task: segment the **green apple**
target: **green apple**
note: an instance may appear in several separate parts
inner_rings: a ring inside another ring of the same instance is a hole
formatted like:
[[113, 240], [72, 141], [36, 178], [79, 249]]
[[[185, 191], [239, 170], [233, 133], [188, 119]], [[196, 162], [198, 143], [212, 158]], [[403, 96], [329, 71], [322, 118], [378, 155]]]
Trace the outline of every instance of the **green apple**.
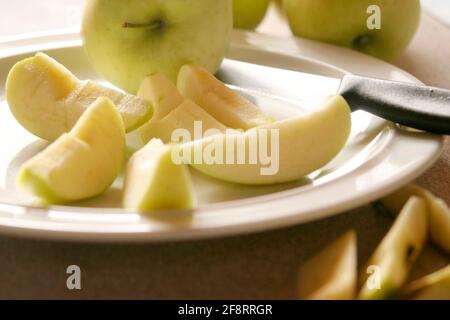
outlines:
[[149, 120], [152, 116], [153, 110], [150, 103], [140, 98], [120, 92], [90, 81], [80, 81], [67, 69], [55, 60], [41, 52], [32, 57], [22, 60], [13, 66], [8, 75], [6, 83], [6, 93], [7, 101], [11, 111], [19, 123], [30, 132], [43, 139], [54, 141], [73, 127], [81, 115], [98, 97], [104, 96], [110, 98], [115, 104], [122, 117], [127, 131], [135, 129]]
[[[214, 136], [182, 145], [180, 149], [179, 156], [185, 163], [189, 163], [196, 169], [208, 175], [221, 180], [237, 183], [253, 185], [263, 185], [295, 181], [324, 166], [332, 160], [344, 147], [351, 131], [351, 110], [342, 96], [334, 96], [328, 98], [316, 111], [293, 118], [258, 127], [243, 133], [237, 134], [233, 132]], [[204, 159], [209, 157], [209, 153], [222, 154], [228, 159]], [[272, 161], [262, 158], [260, 153], [266, 153], [271, 156]]]
[[93, 197], [102, 193], [111, 185], [120, 172], [124, 160], [125, 140], [125, 132], [123, 122], [114, 104], [108, 98], [98, 98], [85, 112], [71, 131], [62, 135], [47, 148], [24, 164], [19, 173], [18, 182], [19, 187], [50, 203], [56, 203], [71, 202]]
[[[420, 18], [420, 0], [284, 0], [284, 8], [288, 18], [290, 26], [294, 34], [298, 36], [352, 48], [386, 60], [391, 60], [405, 49], [417, 30]], [[381, 23], [380, 29], [368, 28], [368, 22], [371, 27], [373, 12], [367, 9], [376, 4], [380, 10]]]
[[431, 240], [436, 245], [450, 254], [450, 209], [444, 200], [438, 198], [428, 191], [416, 185], [408, 185], [381, 199], [381, 203], [392, 213], [396, 215], [399, 213], [404, 205], [410, 197], [415, 196], [420, 197], [425, 200], [428, 210], [429, 231]]
[[265, 114], [255, 105], [229, 88], [205, 69], [197, 65], [189, 64], [182, 67], [178, 76], [177, 86], [181, 93], [187, 98], [193, 101], [215, 118], [222, 123], [231, 128], [248, 130], [248, 129], [273, 122], [272, 118]]
[[266, 14], [267, 10], [269, 6], [270, 0], [233, 0], [233, 9], [234, 27], [236, 28], [253, 30], [260, 24]]
[[[411, 197], [403, 208], [389, 232], [383, 239], [369, 260], [366, 267], [363, 271], [360, 278], [360, 282], [363, 286], [359, 294], [359, 299], [368, 300], [376, 300], [390, 298], [394, 296], [402, 287], [407, 279], [410, 269], [422, 250], [426, 242], [428, 232], [427, 209], [425, 201], [417, 197]], [[375, 274], [370, 275], [366, 272], [371, 265], [378, 269]], [[376, 286], [371, 286], [371, 281], [372, 277], [376, 277], [379, 281]]]
[[176, 129], [186, 129], [189, 133], [193, 141], [195, 138], [195, 122], [202, 127], [198, 127], [200, 136], [198, 138], [203, 138], [204, 133], [211, 129], [216, 129], [216, 132], [225, 132], [227, 128], [213, 117], [193, 102], [189, 100], [186, 100], [161, 120], [152, 121], [138, 129], [143, 142], [147, 142], [154, 138], [160, 139], [165, 143], [175, 143], [178, 141], [172, 141], [172, 136]]
[[357, 247], [356, 234], [354, 231], [350, 231], [330, 245], [303, 265], [299, 271], [298, 282], [298, 298], [302, 300], [352, 300], [355, 296], [357, 281]]
[[195, 208], [196, 202], [192, 184], [188, 167], [185, 165], [177, 165], [172, 162], [172, 145], [165, 145], [161, 140], [155, 139], [149, 142], [145, 147], [133, 155], [127, 166], [125, 178], [123, 206], [128, 209], [143, 212], [162, 210], [179, 209], [185, 209], [187, 210]]
[[450, 264], [448, 266], [431, 274], [413, 282], [406, 286], [403, 292], [402, 296], [414, 299], [421, 300], [450, 300]]
[[149, 74], [156, 72], [161, 72], [175, 82], [180, 67], [187, 63], [198, 63], [213, 73], [217, 70], [228, 49], [232, 30], [232, 5], [231, 0], [172, 0], [168, 1], [154, 0], [91, 0], [86, 2], [82, 24], [82, 34], [84, 41], [85, 50], [96, 70], [108, 80], [119, 87], [131, 93], [136, 93], [142, 80]]

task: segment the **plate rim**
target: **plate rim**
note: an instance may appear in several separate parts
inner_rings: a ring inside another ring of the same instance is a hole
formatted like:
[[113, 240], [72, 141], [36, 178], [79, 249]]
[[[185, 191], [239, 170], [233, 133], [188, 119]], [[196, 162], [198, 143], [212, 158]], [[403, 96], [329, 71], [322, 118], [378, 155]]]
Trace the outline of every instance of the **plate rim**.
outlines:
[[[424, 172], [438, 159], [444, 146], [444, 137], [428, 135], [436, 145], [435, 151], [421, 167], [415, 169], [413, 173], [405, 174], [381, 189], [368, 192], [357, 199], [342, 201], [333, 207], [302, 214], [285, 214], [277, 218], [266, 218], [255, 221], [236, 222], [230, 225], [210, 225], [185, 228], [174, 228], [161, 222], [160, 229], [154, 230], [143, 228], [128, 232], [118, 228], [101, 230], [97, 224], [95, 231], [87, 229], [81, 230], [73, 230], [63, 223], [51, 222], [27, 221], [20, 223], [20, 219], [15, 218], [13, 209], [11, 217], [4, 217], [0, 212], [0, 233], [16, 236], [57, 240], [91, 242], [148, 242], [173, 241], [212, 238], [264, 231], [300, 224], [339, 214], [380, 197], [411, 181]], [[233, 31], [233, 45], [251, 48], [310, 60], [316, 63], [325, 64], [347, 71], [328, 59], [316, 59], [317, 52], [332, 50], [335, 54], [333, 59], [340, 58], [370, 61], [392, 71], [398, 78], [405, 79], [412, 82], [421, 83], [418, 79], [403, 70], [379, 60], [348, 49], [308, 40], [297, 38], [280, 38], [251, 32], [239, 31]], [[36, 34], [16, 36], [5, 39], [0, 39], [0, 59], [32, 51], [36, 51], [35, 47], [43, 47], [47, 50], [74, 46], [81, 44], [78, 32], [64, 30], [59, 32], [43, 32]], [[8, 204], [0, 203], [0, 211], [8, 210]], [[51, 209], [35, 209], [49, 213]], [[10, 207], [23, 208], [17, 204]], [[242, 211], [242, 208], [233, 208], [237, 211]], [[218, 211], [227, 211], [226, 207]], [[73, 226], [73, 221], [66, 223]], [[152, 220], [152, 224], [159, 223]]]

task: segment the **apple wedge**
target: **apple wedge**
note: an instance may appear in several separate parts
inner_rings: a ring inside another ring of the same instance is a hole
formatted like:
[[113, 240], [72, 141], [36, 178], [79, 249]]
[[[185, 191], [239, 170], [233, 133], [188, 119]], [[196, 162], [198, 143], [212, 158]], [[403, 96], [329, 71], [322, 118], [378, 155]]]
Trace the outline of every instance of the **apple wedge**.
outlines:
[[110, 186], [120, 172], [124, 160], [125, 144], [125, 132], [123, 122], [114, 104], [108, 98], [98, 98], [81, 117], [70, 133], [64, 133], [47, 148], [24, 164], [20, 171], [18, 178], [19, 187], [51, 203], [71, 202], [93, 197], [100, 194]]
[[137, 95], [151, 102], [154, 108], [154, 115], [150, 121], [138, 129], [142, 140], [146, 143], [154, 138], [162, 139], [164, 143], [171, 143], [173, 132], [177, 129], [187, 129], [192, 137], [194, 137], [194, 121], [201, 122], [202, 130], [217, 129], [224, 132], [226, 127], [205, 111], [193, 102], [184, 98], [173, 83], [161, 73], [156, 73], [146, 77], [141, 86]]
[[143, 141], [147, 142], [154, 138], [160, 139], [165, 143], [175, 143], [179, 141], [172, 141], [172, 136], [176, 129], [186, 129], [189, 133], [191, 137], [191, 140], [195, 140], [196, 133], [195, 130], [195, 121], [199, 127], [199, 139], [203, 137], [202, 134], [208, 130], [213, 129], [219, 130], [216, 132], [225, 132], [227, 128], [213, 117], [190, 100], [186, 100], [172, 111], [164, 118], [162, 120], [150, 121], [149, 123], [138, 129], [139, 132]]
[[357, 252], [356, 233], [352, 230], [337, 240], [307, 262], [302, 266], [299, 272], [298, 283], [298, 298], [302, 300], [350, 300], [355, 297], [357, 278]]
[[399, 213], [401, 209], [411, 196], [416, 196], [420, 197], [426, 201], [428, 209], [428, 216], [430, 237], [434, 244], [449, 253], [450, 253], [450, 209], [444, 200], [438, 198], [428, 191], [416, 185], [409, 185], [381, 199], [381, 202], [385, 208], [395, 215]]
[[[207, 175], [230, 182], [253, 185], [262, 185], [288, 182], [297, 180], [324, 166], [334, 158], [345, 145], [351, 130], [351, 111], [345, 100], [340, 96], [334, 96], [328, 98], [316, 111], [290, 119], [255, 128], [240, 134], [233, 133], [214, 136], [182, 145], [179, 150], [178, 158]], [[209, 159], [211, 154], [217, 155], [222, 154], [224, 159]]]
[[189, 64], [182, 67], [179, 72], [177, 84], [178, 88], [183, 95], [197, 104], [219, 121], [230, 128], [246, 130], [273, 122], [272, 118], [262, 112], [259, 108], [243, 97], [233, 91], [202, 67], [195, 65]]
[[418, 300], [450, 300], [450, 264], [448, 266], [431, 274], [413, 282], [406, 286], [403, 292], [402, 296]]
[[[360, 282], [363, 286], [359, 294], [359, 299], [366, 300], [378, 300], [390, 298], [402, 287], [407, 279], [411, 266], [417, 258], [425, 244], [427, 237], [427, 210], [425, 201], [417, 197], [411, 197], [403, 208], [392, 227], [377, 248], [367, 263], [367, 268], [363, 270], [360, 278]], [[370, 276], [367, 272], [369, 267], [374, 268], [375, 273]], [[373, 279], [378, 279], [378, 281], [373, 281]]]
[[133, 155], [128, 164], [125, 177], [124, 196], [123, 202], [125, 208], [142, 212], [173, 209], [183, 209], [187, 210], [192, 209], [196, 206], [196, 202], [192, 184], [188, 167], [184, 165], [175, 165], [172, 160], [172, 145], [165, 145], [161, 140], [153, 139], [142, 149]]
[[75, 124], [83, 112], [99, 97], [105, 96], [112, 100], [122, 117], [127, 132], [132, 131], [146, 122], [152, 117], [153, 110], [150, 103], [138, 97], [122, 93], [115, 90], [90, 81], [80, 81], [65, 67], [47, 55], [40, 52], [33, 57], [22, 60], [13, 66], [8, 75], [6, 83], [6, 97], [11, 111], [19, 123], [30, 132], [39, 137], [53, 142], [64, 133], [68, 132]]
[[152, 103], [154, 110], [153, 116], [151, 120], [154, 121], [162, 119], [178, 106], [185, 100], [184, 96], [180, 93], [175, 85], [166, 77], [161, 73], [155, 73], [146, 77], [141, 84], [138, 92], [138, 96]]

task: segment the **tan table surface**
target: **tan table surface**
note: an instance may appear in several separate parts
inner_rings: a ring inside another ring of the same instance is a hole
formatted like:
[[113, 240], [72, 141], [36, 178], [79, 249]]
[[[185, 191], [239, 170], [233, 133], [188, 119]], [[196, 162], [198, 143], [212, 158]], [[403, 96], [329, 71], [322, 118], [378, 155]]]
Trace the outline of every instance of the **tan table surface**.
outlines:
[[[124, 245], [76, 244], [17, 239], [0, 236], [0, 298], [69, 298], [206, 299], [290, 299], [295, 297], [295, 280], [297, 268], [305, 259], [348, 229], [358, 230], [359, 262], [364, 262], [392, 223], [390, 217], [368, 205], [322, 221], [270, 232], [245, 236], [205, 241], [165, 244], [128, 244]], [[398, 65], [410, 72], [426, 83], [450, 88], [450, 30], [429, 17], [425, 16], [415, 39], [405, 54], [397, 61]], [[450, 203], [450, 145], [447, 144], [446, 150], [437, 164], [417, 181]], [[413, 270], [412, 279], [450, 263], [450, 257], [429, 245]], [[82, 268], [82, 291], [69, 291], [66, 287], [66, 267], [74, 263]], [[259, 31], [285, 36], [289, 36], [288, 30], [279, 23], [279, 19], [272, 13]]]

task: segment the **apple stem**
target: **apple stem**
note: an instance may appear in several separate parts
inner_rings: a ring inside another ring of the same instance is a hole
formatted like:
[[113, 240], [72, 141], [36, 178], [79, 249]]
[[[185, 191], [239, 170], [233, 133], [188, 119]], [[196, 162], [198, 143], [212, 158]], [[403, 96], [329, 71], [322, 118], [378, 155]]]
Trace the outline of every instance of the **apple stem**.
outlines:
[[156, 30], [159, 29], [164, 26], [164, 22], [161, 20], [156, 20], [150, 23], [138, 23], [124, 22], [122, 26], [124, 28], [143, 28], [152, 30]]

